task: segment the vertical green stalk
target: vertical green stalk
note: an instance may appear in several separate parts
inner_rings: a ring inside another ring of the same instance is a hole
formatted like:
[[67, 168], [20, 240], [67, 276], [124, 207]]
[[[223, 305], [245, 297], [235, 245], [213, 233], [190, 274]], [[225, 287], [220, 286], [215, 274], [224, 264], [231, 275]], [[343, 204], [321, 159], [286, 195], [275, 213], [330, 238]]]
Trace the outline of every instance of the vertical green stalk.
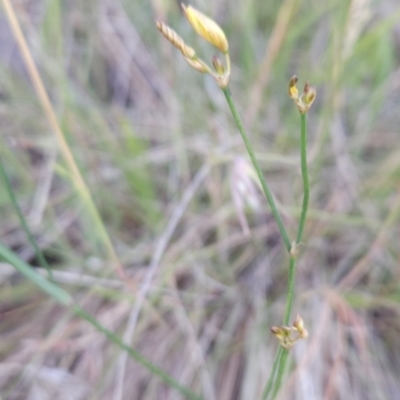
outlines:
[[16, 198], [11, 184], [9, 180], [2, 161], [1, 156], [0, 157], [0, 173], [4, 182], [11, 201], [17, 214], [20, 221], [22, 227], [26, 234], [29, 241], [34, 249], [37, 258], [42, 267], [46, 269], [49, 279], [53, 280], [52, 272], [50, 267], [46, 260], [33, 235], [19, 206]]
[[[296, 239], [296, 245], [300, 244], [302, 237], [308, 208], [309, 198], [309, 184], [307, 160], [307, 134], [306, 113], [300, 113], [301, 119], [301, 141], [300, 145], [301, 159], [301, 167], [303, 182], [303, 200], [302, 207]], [[284, 325], [288, 325], [290, 319], [294, 296], [294, 289], [296, 270], [296, 249], [294, 249], [294, 254], [290, 255], [289, 267], [288, 288], [284, 318], [283, 323]], [[272, 399], [274, 399], [280, 388], [288, 357], [288, 350], [283, 348], [283, 353], [279, 361], [278, 366], [277, 378], [276, 379]], [[273, 374], [275, 374], [276, 370], [273, 370]]]
[[[303, 182], [303, 198], [302, 207], [295, 244], [293, 248], [277, 208], [272, 194], [266, 182], [249, 140], [242, 122], [234, 104], [229, 88], [222, 88], [224, 94], [247, 149], [248, 152], [259, 178], [265, 195], [267, 199], [285, 245], [290, 257], [289, 262], [288, 287], [285, 310], [283, 321], [283, 325], [288, 325], [290, 319], [294, 297], [294, 291], [296, 271], [296, 247], [301, 241], [304, 229], [308, 207], [309, 199], [309, 184], [307, 162], [307, 143], [306, 114], [301, 111], [301, 142], [300, 146], [301, 160], [301, 167]], [[271, 374], [267, 384], [263, 393], [263, 400], [267, 400], [272, 390], [272, 399], [275, 398], [281, 386], [287, 363], [289, 353], [288, 349], [280, 347], [275, 357]]]
[[308, 208], [309, 196], [309, 180], [308, 176], [307, 155], [307, 132], [306, 113], [301, 113], [301, 167], [303, 182], [304, 191], [302, 209], [299, 224], [296, 241], [298, 245], [301, 241], [303, 232]]
[[263, 400], [267, 399], [269, 395], [271, 392], [275, 378], [276, 372], [277, 372], [277, 368], [280, 362], [281, 357], [284, 350], [283, 346], [279, 346], [273, 365], [272, 370], [270, 375], [266, 386], [264, 390], [262, 398]]
[[283, 349], [279, 364], [278, 372], [272, 397], [274, 400], [281, 386], [282, 382], [282, 378], [284, 374], [288, 357], [289, 351], [288, 349]]
[[296, 259], [292, 256], [290, 256], [289, 264], [288, 285], [285, 310], [283, 321], [283, 325], [288, 325], [289, 323], [292, 308], [294, 296], [295, 272], [296, 274]]
[[275, 203], [272, 193], [269, 188], [267, 184], [258, 162], [256, 158], [252, 147], [250, 143], [244, 127], [235, 105], [233, 101], [231, 93], [228, 87], [222, 89], [231, 111], [242, 137], [254, 167], [260, 180], [261, 185], [270, 207], [272, 213], [278, 226], [281, 236], [284, 242], [286, 248], [289, 253], [291, 249], [291, 243], [288, 235], [284, 226], [280, 215]]

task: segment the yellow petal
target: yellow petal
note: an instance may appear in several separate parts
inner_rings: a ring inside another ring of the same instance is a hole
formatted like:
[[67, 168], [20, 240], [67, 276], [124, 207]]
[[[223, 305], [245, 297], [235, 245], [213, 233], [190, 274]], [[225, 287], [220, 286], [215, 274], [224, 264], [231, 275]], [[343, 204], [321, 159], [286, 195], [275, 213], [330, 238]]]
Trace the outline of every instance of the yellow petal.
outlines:
[[182, 7], [186, 17], [192, 26], [196, 33], [209, 42], [217, 48], [222, 52], [227, 54], [229, 47], [228, 42], [225, 35], [223, 31], [217, 23], [194, 8], [190, 6], [186, 7], [186, 6], [182, 4]]
[[297, 76], [294, 76], [290, 79], [289, 84], [289, 95], [292, 99], [297, 100], [298, 98], [298, 91], [296, 85], [296, 84], [298, 80]]

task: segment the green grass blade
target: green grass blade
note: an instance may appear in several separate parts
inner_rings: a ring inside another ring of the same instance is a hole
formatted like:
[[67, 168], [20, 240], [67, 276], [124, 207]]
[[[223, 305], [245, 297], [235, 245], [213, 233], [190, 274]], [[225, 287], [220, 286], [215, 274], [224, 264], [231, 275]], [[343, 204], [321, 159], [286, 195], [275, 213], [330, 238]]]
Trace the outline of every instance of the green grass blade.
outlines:
[[189, 389], [181, 384], [165, 371], [148, 360], [145, 357], [125, 343], [115, 334], [106, 328], [94, 317], [75, 304], [71, 295], [64, 290], [37, 273], [34, 268], [30, 266], [4, 245], [0, 243], [0, 258], [12, 265], [15, 269], [40, 288], [45, 293], [61, 304], [67, 307], [78, 316], [84, 319], [107, 337], [112, 342], [122, 349], [128, 352], [129, 356], [169, 386], [177, 390], [188, 399], [193, 400], [202, 400], [202, 397], [197, 395]]
[[49, 278], [52, 279], [52, 273], [51, 268], [47, 262], [31, 231], [21, 210], [19, 206], [13, 189], [4, 167], [4, 165], [0, 155], [0, 173], [2, 177], [5, 184], [6, 190], [8, 193], [11, 201], [19, 218], [21, 225], [27, 236], [29, 241], [34, 249], [38, 260], [42, 267], [46, 269], [48, 274]]

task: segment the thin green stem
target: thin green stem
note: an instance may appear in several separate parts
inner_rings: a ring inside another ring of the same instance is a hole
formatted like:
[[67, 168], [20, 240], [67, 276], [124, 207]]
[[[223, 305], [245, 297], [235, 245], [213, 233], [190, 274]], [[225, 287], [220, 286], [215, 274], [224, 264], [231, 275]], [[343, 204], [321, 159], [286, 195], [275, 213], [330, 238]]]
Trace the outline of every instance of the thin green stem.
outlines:
[[288, 349], [283, 349], [281, 358], [280, 359], [278, 371], [277, 376], [275, 383], [274, 391], [272, 396], [272, 400], [275, 399], [276, 396], [281, 386], [282, 382], [282, 380], [286, 367], [289, 351]]
[[[307, 135], [306, 114], [301, 112], [301, 145], [301, 168], [303, 180], [303, 200], [296, 241], [297, 246], [301, 241], [304, 229], [309, 200], [309, 185], [307, 161]], [[282, 355], [278, 353], [274, 362], [274, 366], [265, 391], [270, 392], [273, 380], [276, 375], [272, 399], [275, 398], [281, 386], [283, 375], [285, 371], [288, 358], [288, 350], [282, 348]], [[294, 291], [296, 272], [296, 254], [292, 254], [291, 253], [289, 263], [288, 286], [285, 310], [283, 321], [283, 325], [288, 325], [290, 319], [294, 296]], [[267, 397], [263, 397], [263, 400], [267, 399]]]
[[309, 180], [308, 176], [307, 155], [307, 128], [306, 115], [305, 113], [301, 113], [301, 150], [301, 168], [303, 180], [303, 185], [304, 189], [302, 208], [296, 240], [297, 245], [301, 242], [308, 208], [309, 198]]
[[289, 323], [292, 307], [294, 296], [295, 277], [296, 269], [296, 260], [294, 257], [290, 257], [289, 264], [288, 285], [285, 310], [283, 321], [283, 325], [288, 325]]
[[124, 342], [115, 334], [102, 325], [97, 319], [74, 303], [72, 296], [67, 292], [38, 273], [30, 266], [7, 247], [0, 243], [0, 260], [6, 261], [44, 292], [59, 303], [66, 307], [80, 317], [84, 319], [97, 329], [96, 330], [104, 334], [109, 340], [128, 353], [130, 357], [152, 373], [169, 386], [176, 389], [188, 399], [193, 400], [202, 400], [202, 397], [198, 396], [188, 388], [182, 385], [170, 375], [158, 366], [152, 363], [146, 358], [134, 349]]
[[275, 377], [277, 370], [283, 351], [284, 350], [282, 346], [279, 346], [273, 365], [272, 370], [270, 375], [266, 386], [263, 393], [262, 400], [266, 400], [271, 392], [275, 378]]
[[6, 172], [6, 171], [0, 155], [0, 173], [2, 177], [5, 184], [6, 189], [9, 195], [11, 201], [20, 221], [22, 227], [26, 234], [29, 241], [34, 249], [37, 258], [42, 267], [46, 269], [49, 279], [53, 279], [51, 268], [47, 262], [32, 233], [20, 208], [18, 203], [13, 189], [9, 179]]
[[128, 353], [130, 357], [147, 369], [154, 375], [161, 379], [166, 384], [176, 389], [188, 399], [193, 400], [203, 400], [203, 399], [184, 386], [178, 383], [172, 376], [156, 365], [151, 362], [141, 354], [125, 343], [115, 334], [98, 322], [98, 320], [78, 306], [74, 306], [73, 309], [76, 315], [80, 316], [101, 332], [112, 342]]
[[260, 166], [255, 156], [253, 149], [251, 145], [240, 117], [238, 113], [231, 94], [229, 88], [227, 87], [222, 89], [231, 111], [242, 137], [254, 167], [260, 180], [261, 185], [270, 207], [272, 213], [278, 226], [281, 236], [284, 242], [286, 248], [289, 253], [291, 249], [291, 242], [287, 233], [280, 215], [275, 203], [272, 193], [267, 184], [263, 174]]
[[[274, 399], [281, 385], [282, 380], [282, 376], [285, 370], [287, 360], [288, 350], [280, 346], [280, 347], [274, 361], [273, 368], [263, 395], [263, 400], [267, 399], [273, 385], [274, 389], [272, 399]], [[288, 290], [286, 298], [286, 303], [284, 317], [283, 321], [283, 325], [288, 325], [290, 318], [294, 295], [295, 271], [295, 263], [296, 261], [294, 257], [290, 257], [289, 264], [289, 271]], [[277, 376], [275, 381], [274, 383], [275, 376]]]

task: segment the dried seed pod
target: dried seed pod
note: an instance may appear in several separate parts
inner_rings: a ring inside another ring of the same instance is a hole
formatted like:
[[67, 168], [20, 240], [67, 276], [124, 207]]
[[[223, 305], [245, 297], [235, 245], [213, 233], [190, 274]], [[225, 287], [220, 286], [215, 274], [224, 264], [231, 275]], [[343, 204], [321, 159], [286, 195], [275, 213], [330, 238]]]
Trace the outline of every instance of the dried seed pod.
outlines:
[[194, 49], [186, 45], [183, 39], [171, 28], [161, 21], [156, 21], [156, 25], [158, 30], [162, 33], [165, 38], [181, 51], [184, 56], [190, 59], [194, 58], [196, 53]]
[[189, 65], [196, 70], [201, 73], [205, 73], [209, 72], [209, 70], [207, 66], [201, 61], [197, 59], [194, 58], [194, 59], [188, 57], [184, 57], [184, 58]]

